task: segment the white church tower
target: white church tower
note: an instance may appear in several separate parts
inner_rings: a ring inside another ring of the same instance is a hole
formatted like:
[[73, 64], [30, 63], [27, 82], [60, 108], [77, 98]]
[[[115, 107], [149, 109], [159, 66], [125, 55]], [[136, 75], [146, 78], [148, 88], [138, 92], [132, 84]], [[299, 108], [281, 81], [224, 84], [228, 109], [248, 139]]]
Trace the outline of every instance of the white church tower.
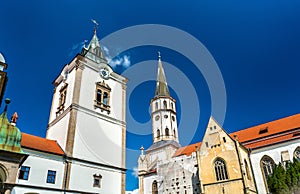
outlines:
[[139, 189], [139, 194], [154, 193], [158, 192], [158, 186], [160, 183], [160, 178], [157, 172], [157, 166], [171, 159], [177, 149], [182, 146], [179, 143], [176, 114], [175, 99], [171, 97], [167, 83], [161, 59], [160, 53], [159, 52], [158, 65], [158, 70], [157, 75], [155, 95], [151, 102], [152, 133], [153, 137], [153, 144], [146, 151], [144, 154], [144, 149], [145, 148], [141, 147], [141, 154], [138, 160]]
[[61, 73], [53, 82], [55, 88], [54, 92], [47, 133], [47, 138], [56, 140], [65, 152], [67, 161], [65, 165], [64, 176], [65, 181], [64, 188], [67, 191], [89, 191], [89, 193], [125, 194], [125, 178], [126, 120], [125, 122], [126, 85], [127, 79], [119, 74], [115, 73], [108, 63], [101, 48], [96, 32], [96, 27], [93, 36], [88, 46], [83, 48], [81, 54], [76, 55], [70, 63], [64, 66]]

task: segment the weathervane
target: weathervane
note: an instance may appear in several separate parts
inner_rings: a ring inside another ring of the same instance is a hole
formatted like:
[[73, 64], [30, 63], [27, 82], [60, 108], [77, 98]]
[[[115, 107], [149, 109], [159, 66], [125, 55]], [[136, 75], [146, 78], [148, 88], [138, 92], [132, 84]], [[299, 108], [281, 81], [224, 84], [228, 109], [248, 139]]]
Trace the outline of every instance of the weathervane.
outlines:
[[90, 20], [95, 24], [94, 27], [94, 33], [96, 33], [96, 31], [99, 25], [97, 21], [93, 19]]

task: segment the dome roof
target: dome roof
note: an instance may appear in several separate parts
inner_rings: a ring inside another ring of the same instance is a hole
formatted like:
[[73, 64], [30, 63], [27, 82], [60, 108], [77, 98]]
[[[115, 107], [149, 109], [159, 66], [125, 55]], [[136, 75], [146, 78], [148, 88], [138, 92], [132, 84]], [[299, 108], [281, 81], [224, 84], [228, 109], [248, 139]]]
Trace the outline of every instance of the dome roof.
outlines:
[[0, 62], [5, 63], [5, 59], [1, 52], [0, 53]]

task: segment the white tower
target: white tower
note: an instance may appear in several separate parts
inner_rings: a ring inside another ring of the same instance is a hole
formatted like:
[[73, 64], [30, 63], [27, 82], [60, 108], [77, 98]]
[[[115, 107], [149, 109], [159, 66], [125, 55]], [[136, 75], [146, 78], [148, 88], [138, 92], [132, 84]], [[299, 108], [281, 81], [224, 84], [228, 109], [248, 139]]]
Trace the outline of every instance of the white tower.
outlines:
[[74, 57], [72, 61], [64, 67], [61, 73], [53, 82], [55, 87], [47, 132], [47, 138], [56, 140], [66, 153], [67, 160], [65, 170], [65, 189], [85, 192], [95, 193], [118, 194], [125, 193], [125, 150], [126, 124], [125, 120], [126, 86], [127, 79], [113, 71], [104, 56], [97, 36], [95, 28], [93, 37], [88, 46], [83, 48], [81, 53]]

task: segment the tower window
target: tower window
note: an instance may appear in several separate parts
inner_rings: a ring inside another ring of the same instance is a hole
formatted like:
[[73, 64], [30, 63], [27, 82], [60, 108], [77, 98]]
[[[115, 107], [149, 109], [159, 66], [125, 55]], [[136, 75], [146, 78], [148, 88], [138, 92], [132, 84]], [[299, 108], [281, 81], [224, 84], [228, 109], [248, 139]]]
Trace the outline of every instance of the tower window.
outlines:
[[174, 105], [175, 104], [171, 103], [171, 109], [174, 110]]
[[228, 175], [226, 165], [224, 160], [220, 158], [218, 158], [214, 163], [215, 173], [217, 182], [218, 181], [226, 180], [228, 179]]
[[29, 177], [30, 167], [26, 166], [21, 166], [21, 169], [20, 169], [18, 178], [24, 180], [28, 180]]
[[158, 102], [155, 102], [155, 110], [158, 110]]
[[167, 109], [167, 103], [165, 99], [163, 102], [164, 109]]
[[157, 129], [157, 138], [160, 138], [160, 131], [161, 130]]
[[175, 121], [175, 116], [172, 116], [172, 121]]
[[155, 179], [152, 184], [152, 194], [158, 194], [158, 189], [157, 182]]
[[158, 115], [157, 116], [156, 114], [155, 119], [157, 122], [160, 118], [160, 116]]
[[96, 83], [96, 89], [95, 102], [94, 104], [95, 108], [100, 108], [102, 112], [103, 111], [108, 111], [106, 112], [110, 113], [110, 108], [109, 104], [110, 100], [110, 95], [111, 89], [104, 81]]
[[93, 177], [94, 178], [93, 183], [93, 187], [96, 187], [101, 188], [101, 183], [102, 175], [98, 174], [100, 175], [94, 174]]
[[173, 129], [173, 133], [175, 138], [176, 138], [176, 133], [175, 129]]
[[169, 129], [167, 127], [165, 130], [165, 134], [168, 138], [169, 136]]
[[46, 182], [49, 183], [50, 183], [54, 184], [55, 182], [56, 175], [56, 171], [48, 170], [47, 178]]
[[66, 98], [67, 92], [67, 88], [68, 84], [65, 84], [59, 91], [60, 95], [59, 93], [59, 102], [56, 114], [56, 116], [58, 116], [64, 111], [65, 107]]

